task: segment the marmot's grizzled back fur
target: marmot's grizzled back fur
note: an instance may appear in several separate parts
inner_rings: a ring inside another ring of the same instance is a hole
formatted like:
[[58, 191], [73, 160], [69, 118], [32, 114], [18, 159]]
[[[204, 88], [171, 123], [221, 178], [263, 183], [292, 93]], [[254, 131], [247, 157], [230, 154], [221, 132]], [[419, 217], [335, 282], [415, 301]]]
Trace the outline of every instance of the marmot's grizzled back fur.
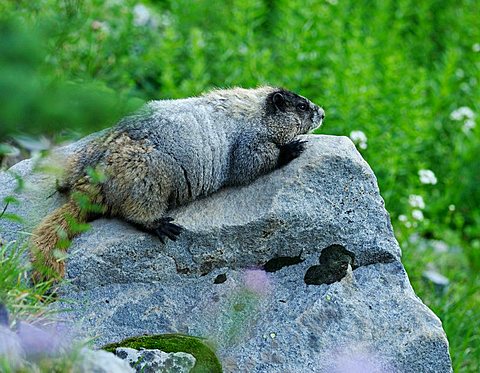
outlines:
[[[69, 161], [64, 180], [59, 184], [59, 191], [68, 193], [83, 192], [93, 201], [102, 205], [102, 213], [122, 218], [146, 230], [156, 233], [163, 242], [165, 236], [175, 241], [182, 228], [174, 223], [167, 215], [168, 211], [176, 207], [212, 193], [227, 185], [242, 185], [250, 182], [259, 176], [285, 164], [299, 155], [304, 150], [304, 143], [294, 139], [297, 135], [305, 133], [321, 125], [324, 114], [323, 110], [305, 98], [283, 89], [268, 87], [254, 89], [240, 89], [216, 90], [198, 97], [175, 100], [152, 101], [137, 113], [123, 119], [100, 138], [94, 140], [74, 155]], [[59, 236], [58, 231], [69, 237], [73, 236], [68, 221], [73, 218], [83, 222], [93, 217], [79, 207], [79, 202], [72, 197], [69, 202], [44, 219], [34, 232], [33, 245], [33, 260], [36, 266], [35, 278], [62, 276], [64, 272], [63, 263], [55, 258], [54, 251], [58, 248]], [[105, 175], [105, 179], [97, 184], [91, 182], [88, 169], [97, 169]]]

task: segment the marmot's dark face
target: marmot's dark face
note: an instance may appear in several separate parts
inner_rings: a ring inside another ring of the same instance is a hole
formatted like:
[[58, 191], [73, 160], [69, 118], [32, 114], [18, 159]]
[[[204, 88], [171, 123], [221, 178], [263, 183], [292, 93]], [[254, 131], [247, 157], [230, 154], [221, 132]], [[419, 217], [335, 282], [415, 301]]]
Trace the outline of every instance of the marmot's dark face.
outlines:
[[296, 136], [300, 134], [304, 134], [320, 126], [325, 116], [324, 110], [304, 97], [283, 89], [279, 89], [269, 94], [266, 101], [266, 120], [269, 126], [272, 130], [273, 139], [277, 144], [281, 145], [291, 141]]

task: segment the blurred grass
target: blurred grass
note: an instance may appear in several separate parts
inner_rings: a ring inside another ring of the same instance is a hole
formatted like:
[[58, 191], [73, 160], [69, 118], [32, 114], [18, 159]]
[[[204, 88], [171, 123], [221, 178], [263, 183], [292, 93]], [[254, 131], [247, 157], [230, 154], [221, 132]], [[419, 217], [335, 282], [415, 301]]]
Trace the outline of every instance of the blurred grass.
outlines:
[[[480, 132], [478, 124], [470, 130], [464, 128], [465, 120], [451, 120], [451, 113], [460, 107], [468, 107], [478, 116], [480, 109], [480, 3], [476, 0], [426, 0], [292, 1], [280, 0], [177, 1], [87, 0], [41, 1], [18, 1], [0, 2], [0, 141], [13, 133], [57, 135], [68, 128], [84, 134], [109, 125], [145, 100], [194, 95], [212, 87], [275, 85], [283, 86], [307, 96], [325, 108], [328, 117], [321, 133], [346, 135], [355, 130], [364, 131], [368, 148], [360, 151], [374, 170], [404, 252], [404, 263], [417, 293], [442, 319], [449, 338], [455, 370], [466, 372], [480, 372], [479, 314], [480, 298], [480, 160]], [[446, 294], [437, 294], [421, 277], [429, 264], [452, 281]], [[448, 248], [446, 253], [420, 247], [410, 239], [415, 233], [424, 240], [443, 240]], [[417, 219], [408, 197], [413, 194], [421, 196], [425, 202], [422, 219]], [[435, 185], [421, 184], [418, 173], [420, 169], [431, 169], [439, 180]]]

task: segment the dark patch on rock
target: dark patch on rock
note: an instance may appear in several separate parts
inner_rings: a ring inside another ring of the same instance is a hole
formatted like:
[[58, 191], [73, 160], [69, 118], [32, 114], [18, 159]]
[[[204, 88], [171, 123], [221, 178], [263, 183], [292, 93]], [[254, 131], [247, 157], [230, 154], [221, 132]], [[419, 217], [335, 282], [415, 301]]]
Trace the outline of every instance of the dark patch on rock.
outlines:
[[349, 264], [353, 265], [355, 257], [354, 253], [348, 250], [343, 246], [338, 244], [334, 244], [329, 246], [322, 250], [319, 260], [321, 264], [327, 264], [332, 263], [332, 261], [338, 262], [339, 261], [343, 261], [345, 257], [349, 256]]
[[219, 284], [224, 283], [227, 279], [227, 277], [225, 273], [221, 274], [219, 274], [214, 280], [214, 284]]
[[266, 272], [275, 272], [283, 268], [284, 267], [298, 264], [304, 261], [300, 258], [300, 254], [299, 256], [290, 257], [288, 256], [284, 256], [271, 259], [265, 263], [264, 267], [263, 267]]
[[354, 263], [354, 254], [341, 245], [333, 244], [322, 250], [319, 260], [321, 264], [313, 266], [308, 269], [305, 275], [304, 280], [307, 285], [311, 285], [330, 284], [341, 280], [346, 275], [349, 265], [353, 267]]
[[205, 275], [209, 274], [213, 269], [221, 267], [225, 265], [225, 263], [221, 260], [215, 259], [217, 258], [214, 258], [210, 259], [206, 259], [200, 266], [200, 275], [204, 276]]

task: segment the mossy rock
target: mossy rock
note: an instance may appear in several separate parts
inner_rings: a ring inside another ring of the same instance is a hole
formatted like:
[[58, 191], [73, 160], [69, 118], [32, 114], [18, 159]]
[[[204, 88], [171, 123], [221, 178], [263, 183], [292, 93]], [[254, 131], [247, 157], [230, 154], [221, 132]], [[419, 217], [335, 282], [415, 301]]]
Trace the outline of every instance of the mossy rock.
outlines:
[[222, 367], [217, 357], [210, 347], [205, 344], [202, 338], [179, 334], [163, 334], [159, 335], [143, 336], [129, 338], [117, 343], [109, 344], [103, 347], [105, 351], [114, 352], [117, 347], [126, 347], [138, 350], [142, 348], [147, 349], [157, 349], [168, 353], [175, 352], [185, 352], [194, 356], [196, 360], [195, 365], [191, 371], [193, 373], [222, 373]]

